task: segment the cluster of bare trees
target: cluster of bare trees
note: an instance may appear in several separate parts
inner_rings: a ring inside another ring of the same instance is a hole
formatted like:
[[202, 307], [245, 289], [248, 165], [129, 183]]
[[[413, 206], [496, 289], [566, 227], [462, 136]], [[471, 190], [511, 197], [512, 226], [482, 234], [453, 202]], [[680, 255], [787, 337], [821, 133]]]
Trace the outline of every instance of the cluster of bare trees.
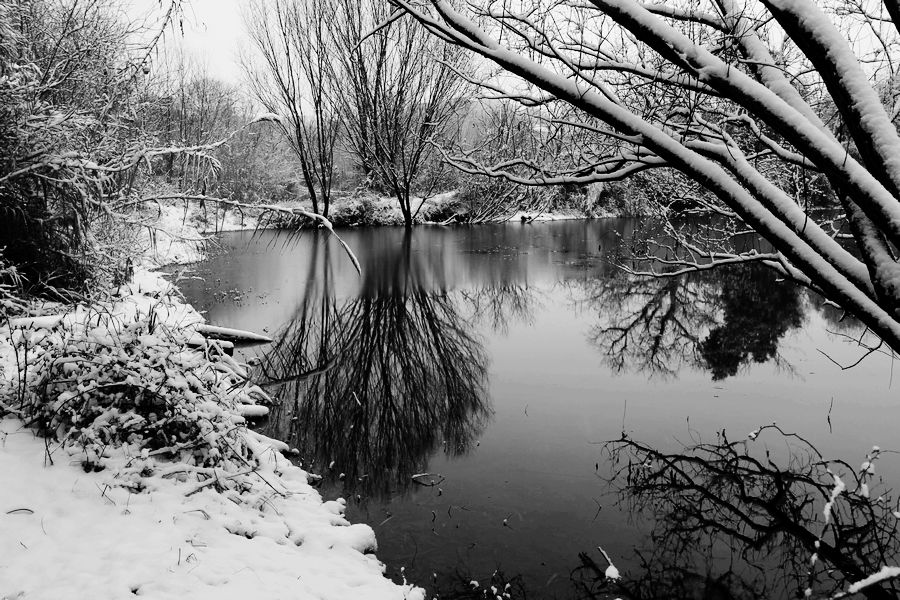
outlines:
[[281, 118], [278, 122], [295, 155], [314, 210], [327, 216], [332, 192], [336, 145], [349, 152], [372, 188], [397, 197], [406, 225], [410, 227], [418, 210], [411, 199], [414, 189], [427, 197], [440, 181], [441, 169], [434, 146], [460, 124], [468, 99], [465, 93], [466, 81], [457, 74], [466, 71], [464, 51], [435, 38], [410, 18], [397, 19], [383, 3], [376, 1], [277, 0], [253, 3], [244, 15], [256, 51], [243, 59], [254, 95], [267, 109]]
[[[114, 205], [133, 196], [140, 173], [148, 163], [180, 150], [156, 146], [154, 138], [138, 125], [139, 116], [147, 107], [141, 91], [153, 50], [181, 7], [177, 0], [162, 3], [162, 20], [149, 33], [116, 18], [109, 4], [101, 1], [5, 0], [0, 3], [0, 201], [0, 245], [7, 260], [16, 266], [20, 277], [46, 292], [59, 288], [82, 289], [96, 277], [108, 276], [124, 258], [107, 224], [115, 217]], [[134, 39], [147, 40], [136, 45]]]
[[[579, 131], [578, 151], [564, 154], [557, 161], [462, 165], [474, 172], [539, 185], [612, 181], [656, 169], [674, 169], [707, 190], [696, 201], [739, 224], [728, 232], [757, 231], [773, 244], [773, 252], [736, 253], [724, 237], [711, 246], [702, 239], [682, 235], [679, 258], [664, 267], [677, 271], [704, 268], [711, 262], [761, 262], [820, 292], [854, 314], [891, 347], [900, 349], [900, 267], [896, 259], [900, 236], [900, 186], [897, 80], [900, 12], [892, 1], [861, 0], [817, 3], [810, 0], [723, 0], [644, 2], [633, 0], [470, 2], [461, 10], [448, 0], [426, 2], [390, 1], [397, 12], [412, 16], [437, 37], [475, 53], [504, 70], [506, 76], [483, 83], [496, 96], [543, 108], [548, 124]], [[808, 210], [808, 199], [816, 194], [835, 209], [830, 214]]]
[[247, 99], [238, 85], [211, 77], [205, 65], [176, 50], [170, 50], [160, 54], [143, 90], [147, 109], [141, 113], [141, 127], [164, 144], [204, 148], [228, 137], [228, 144], [216, 146], [214, 163], [191, 153], [171, 154], [152, 170], [171, 189], [191, 195], [226, 198], [239, 202], [271, 201], [293, 197], [296, 180], [289, 149], [280, 136], [273, 135], [274, 124], [268, 122], [246, 127], [259, 112]]

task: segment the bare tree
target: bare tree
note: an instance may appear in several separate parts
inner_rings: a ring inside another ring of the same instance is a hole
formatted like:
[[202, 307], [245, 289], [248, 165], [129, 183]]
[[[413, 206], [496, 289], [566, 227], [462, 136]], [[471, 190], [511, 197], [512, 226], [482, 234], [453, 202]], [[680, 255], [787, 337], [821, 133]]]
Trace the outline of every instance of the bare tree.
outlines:
[[[143, 167], [153, 159], [175, 150], [154, 147], [152, 136], [136, 125], [142, 107], [139, 94], [155, 46], [180, 9], [178, 0], [161, 3], [162, 18], [148, 36], [137, 36], [141, 27], [118, 19], [111, 2], [90, 0], [31, 0], [0, 3], [0, 77], [4, 82], [0, 88], [0, 245], [32, 290], [59, 296], [58, 289], [83, 292], [94, 279], [106, 276], [124, 259], [121, 248], [103, 246], [99, 239], [111, 232], [111, 204], [132, 194]], [[147, 41], [135, 44], [136, 37]]]
[[331, 26], [334, 46], [340, 65], [334, 89], [335, 97], [341, 107], [341, 115], [349, 148], [356, 157], [362, 170], [375, 186], [393, 194], [399, 202], [406, 226], [410, 227], [420, 207], [413, 209], [410, 199], [414, 186], [419, 185], [427, 196], [438, 179], [430, 176], [428, 181], [420, 181], [424, 168], [435, 156], [434, 142], [452, 133], [468, 100], [464, 92], [468, 83], [457, 74], [465, 69], [466, 55], [457, 47], [445, 44], [433, 37], [413, 19], [392, 17], [388, 6], [376, 0], [339, 0]]
[[[460, 147], [444, 150], [445, 155], [452, 152], [456, 163], [470, 165], [505, 163], [511, 165], [527, 157], [534, 157], [560, 151], [560, 143], [553, 143], [552, 134], [544, 124], [537, 109], [527, 107], [510, 100], [503, 99], [499, 101], [485, 101], [480, 105], [480, 113], [473, 121], [471, 139], [459, 139]], [[547, 189], [471, 173], [460, 185], [460, 199], [466, 212], [466, 220], [471, 223], [508, 220], [519, 209], [540, 211], [550, 194]]]
[[[472, 2], [464, 15], [447, 0], [418, 3], [390, 0], [397, 11], [412, 15], [438, 37], [483, 56], [506, 71], [506, 79], [484, 82], [496, 95], [557, 110], [559, 124], [582, 131], [581, 151], [564, 163], [529, 165], [509, 170], [500, 165], [462, 166], [476, 172], [531, 184], [587, 183], [620, 179], [633, 173], [666, 167], [676, 169], [705, 188], [715, 200], [714, 210], [765, 236], [775, 247], [771, 253], [737, 253], [727, 247], [712, 247], [687, 239], [676, 271], [703, 268], [720, 261], [761, 262], [818, 291], [856, 315], [889, 346], [900, 350], [900, 269], [895, 256], [900, 243], [900, 141], [895, 124], [897, 116], [898, 12], [893, 4], [867, 0], [816, 3], [811, 0], [716, 0], [646, 3], [630, 0]], [[807, 210], [803, 196], [813, 178], [838, 210], [837, 219]]]
[[331, 44], [327, 24], [334, 19], [329, 3], [318, 0], [275, 0], [271, 2], [254, 1], [245, 13], [246, 26], [262, 64], [250, 57], [244, 57], [243, 61], [248, 81], [255, 97], [271, 112], [280, 116], [278, 123], [299, 161], [304, 185], [312, 203], [313, 211], [327, 217], [332, 189], [334, 153], [339, 123], [328, 87], [333, 79], [334, 67], [332, 63]]

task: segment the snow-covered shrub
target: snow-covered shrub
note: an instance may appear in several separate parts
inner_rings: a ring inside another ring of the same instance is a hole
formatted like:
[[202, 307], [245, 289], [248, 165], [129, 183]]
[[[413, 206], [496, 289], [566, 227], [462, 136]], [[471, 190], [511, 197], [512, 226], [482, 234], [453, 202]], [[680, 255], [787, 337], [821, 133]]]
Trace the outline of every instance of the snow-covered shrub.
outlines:
[[332, 205], [332, 210], [329, 218], [335, 226], [351, 226], [372, 224], [375, 219], [376, 208], [372, 194], [363, 194], [349, 197], [340, 202], [335, 201]]
[[[118, 15], [113, 2], [57, 2], [50, 0], [12, 3], [0, 0], [0, 121], [0, 242], [7, 244], [6, 257], [15, 264], [29, 291], [57, 299], [91, 292], [119, 279], [135, 249], [135, 230], [144, 225], [153, 237], [156, 225], [142, 219], [141, 206], [147, 202], [145, 183], [178, 156], [202, 173], [219, 173], [222, 163], [212, 154], [217, 144], [202, 140], [188, 146], [187, 138], [165, 138], [152, 121], [161, 99], [151, 93], [148, 80], [150, 54], [159, 36], [144, 44], [131, 38], [135, 30]], [[178, 12], [178, 2], [174, 0], [159, 27], [165, 28]]]
[[100, 256], [84, 253], [91, 245], [91, 223], [107, 219], [102, 207], [122, 189], [130, 186], [133, 178], [126, 177], [127, 168], [104, 170], [99, 166], [123, 155], [141, 137], [122, 117], [122, 102], [133, 86], [117, 62], [124, 57], [124, 30], [103, 8], [91, 5], [67, 7], [60, 3], [38, 1], [26, 3], [3, 3], [0, 12], [0, 30], [15, 47], [0, 54], [0, 239], [9, 242], [7, 255], [32, 285], [83, 290], [92, 277], [94, 264]]
[[0, 318], [6, 318], [24, 311], [25, 305], [21, 298], [21, 278], [16, 268], [5, 259], [3, 255], [3, 249], [0, 247]]
[[[248, 382], [244, 368], [213, 344], [202, 350], [189, 347], [189, 332], [168, 327], [154, 310], [126, 322], [102, 309], [77, 312], [52, 329], [13, 328], [11, 336], [21, 377], [16, 401], [8, 408], [46, 437], [80, 451], [85, 469], [102, 469], [104, 456], [109, 449], [127, 447], [129, 453], [204, 469], [218, 468], [229, 474], [255, 467], [256, 462], [252, 441], [247, 435], [244, 414], [264, 414], [266, 408], [254, 405], [256, 401], [269, 399], [262, 390]], [[220, 485], [229, 487], [229, 480], [223, 479]]]

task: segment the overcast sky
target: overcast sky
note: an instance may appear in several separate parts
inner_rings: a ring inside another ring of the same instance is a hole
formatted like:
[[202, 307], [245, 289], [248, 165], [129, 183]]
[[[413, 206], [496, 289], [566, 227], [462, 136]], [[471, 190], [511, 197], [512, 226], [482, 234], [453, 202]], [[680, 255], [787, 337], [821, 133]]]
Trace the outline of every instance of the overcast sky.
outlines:
[[[166, 32], [165, 41], [166, 46], [176, 45], [181, 46], [187, 54], [194, 57], [207, 65], [211, 76], [237, 84], [242, 77], [240, 68], [237, 61], [240, 48], [247, 45], [241, 14], [241, 8], [248, 0], [191, 0], [185, 3], [184, 14], [184, 35], [171, 30]], [[158, 14], [159, 0], [130, 0], [130, 6], [125, 9], [132, 19], [142, 19], [149, 14]]]

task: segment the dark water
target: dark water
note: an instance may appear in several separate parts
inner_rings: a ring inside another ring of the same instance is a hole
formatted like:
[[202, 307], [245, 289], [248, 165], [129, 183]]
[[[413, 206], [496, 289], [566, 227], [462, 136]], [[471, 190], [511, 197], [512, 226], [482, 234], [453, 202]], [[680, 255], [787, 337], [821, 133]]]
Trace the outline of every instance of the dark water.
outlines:
[[[801, 433], [825, 455], [859, 465], [873, 444], [896, 449], [900, 407], [892, 387], [892, 360], [878, 352], [847, 372], [833, 363], [852, 364], [863, 352], [847, 338], [861, 334], [860, 327], [812, 294], [776, 280], [768, 270], [718, 271], [666, 279], [638, 278], [615, 268], [637, 223], [625, 219], [479, 226], [469, 228], [365, 229], [340, 232], [363, 264], [359, 277], [336, 243], [317, 231], [298, 237], [274, 232], [225, 234], [220, 254], [195, 268], [203, 280], [182, 280], [184, 295], [215, 324], [269, 332], [277, 342], [243, 352], [262, 361], [257, 373], [282, 400], [262, 429], [300, 449], [304, 466], [323, 476], [322, 494], [348, 498], [348, 518], [373, 525], [390, 576], [407, 578], [444, 597], [483, 597], [485, 588], [510, 582], [512, 597], [588, 597], [581, 551], [605, 569], [600, 545], [626, 576], [638, 577], [652, 549], [663, 547], [651, 537], [667, 496], [651, 498], [651, 506], [622, 501], [607, 481], [613, 467], [607, 442], [626, 434], [667, 452], [701, 441], [745, 438], [751, 430], [775, 422], [786, 431]], [[693, 560], [693, 596], [710, 596], [710, 557]], [[896, 457], [886, 456], [879, 461], [879, 475], [899, 482]], [[765, 448], [788, 459], [785, 440], [774, 437]], [[772, 597], [790, 597], [795, 591], [784, 584]], [[728, 553], [712, 553], [736, 572]]]

